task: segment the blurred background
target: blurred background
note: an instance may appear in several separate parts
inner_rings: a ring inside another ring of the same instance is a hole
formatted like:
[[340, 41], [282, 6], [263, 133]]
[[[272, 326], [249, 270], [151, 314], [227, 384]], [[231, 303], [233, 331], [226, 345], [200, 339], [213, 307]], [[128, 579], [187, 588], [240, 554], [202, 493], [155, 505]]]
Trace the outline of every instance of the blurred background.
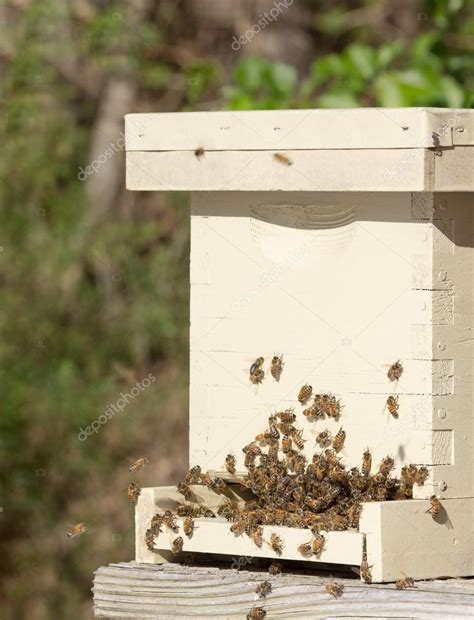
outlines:
[[[309, 107], [396, 106], [472, 107], [474, 31], [473, 3], [462, 0], [337, 1], [319, 0], [0, 0], [0, 141], [0, 377], [0, 618], [6, 619], [92, 618], [91, 587], [93, 571], [101, 565], [133, 559], [133, 507], [126, 498], [126, 487], [133, 478], [143, 487], [175, 483], [187, 468], [188, 301], [189, 219], [187, 195], [127, 192], [124, 186], [123, 115], [130, 112]], [[150, 373], [157, 379], [110, 419], [100, 423], [98, 432], [81, 441], [79, 434]], [[147, 456], [151, 463], [137, 474], [128, 473], [129, 457]], [[85, 521], [88, 531], [76, 539], [68, 539], [69, 526]], [[96, 172], [85, 172], [94, 161]]]

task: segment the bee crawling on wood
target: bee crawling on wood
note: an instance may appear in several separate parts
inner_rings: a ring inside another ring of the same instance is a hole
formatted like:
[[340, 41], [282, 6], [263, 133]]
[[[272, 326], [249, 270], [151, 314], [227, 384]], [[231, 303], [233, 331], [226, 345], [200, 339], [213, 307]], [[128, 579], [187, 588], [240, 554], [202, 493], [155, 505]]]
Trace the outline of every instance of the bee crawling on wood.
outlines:
[[130, 464], [129, 468], [128, 468], [130, 472], [136, 472], [138, 471], [149, 463], [149, 459], [145, 457], [143, 457], [135, 460]]
[[362, 475], [365, 476], [369, 476], [371, 470], [372, 462], [372, 456], [370, 451], [368, 447], [367, 447], [363, 454], [361, 470]]
[[414, 579], [410, 577], [405, 577], [401, 579], [400, 579], [395, 582], [395, 585], [397, 590], [401, 590], [409, 588], [416, 588]]
[[397, 361], [391, 365], [387, 372], [387, 376], [390, 381], [392, 382], [397, 381], [399, 380], [403, 373], [403, 367], [400, 361], [399, 360]]
[[178, 527], [177, 529], [176, 519], [172, 512], [170, 510], [166, 510], [163, 516], [163, 524], [167, 527], [173, 531], [177, 531]]
[[279, 382], [283, 370], [284, 364], [283, 359], [283, 355], [279, 356], [273, 356], [271, 363], [270, 371], [272, 376], [275, 380], [275, 381]]
[[253, 541], [256, 546], [260, 548], [261, 546], [262, 548], [263, 540], [263, 527], [258, 525], [251, 527], [250, 533], [250, 537]]
[[152, 517], [151, 521], [150, 528], [153, 532], [156, 536], [157, 535], [162, 532], [161, 525], [162, 527], [164, 516], [159, 513], [157, 513]]
[[291, 166], [293, 163], [292, 161], [286, 154], [282, 153], [275, 153], [273, 156], [274, 160], [279, 163], [287, 166]]
[[336, 583], [332, 577], [331, 576], [327, 585], [326, 586], [326, 592], [335, 598], [341, 597], [343, 595], [344, 585]]
[[194, 522], [191, 516], [188, 516], [184, 518], [183, 525], [183, 529], [186, 536], [191, 537], [193, 533], [194, 529]]
[[278, 553], [276, 554], [281, 554], [283, 550], [284, 544], [281, 538], [278, 534], [274, 533], [272, 533], [270, 537], [270, 545], [274, 552]]
[[186, 483], [191, 484], [197, 484], [200, 482], [201, 470], [201, 466], [197, 465], [191, 468], [186, 476], [185, 481]]
[[195, 156], [198, 160], [204, 156], [205, 152], [205, 151], [204, 147], [200, 146], [195, 149], [194, 154]]
[[391, 395], [387, 398], [386, 402], [386, 406], [389, 412], [392, 416], [392, 417], [397, 418], [399, 417], [398, 411], [399, 409], [398, 396]]
[[369, 566], [367, 560], [363, 559], [360, 566], [360, 575], [362, 580], [366, 583], [371, 584], [372, 582], [372, 577], [371, 570], [372, 566]]
[[144, 541], [147, 547], [150, 551], [153, 551], [154, 547], [154, 542], [155, 534], [151, 528], [146, 530], [145, 534]]
[[256, 593], [259, 597], [260, 598], [265, 598], [272, 590], [272, 586], [270, 582], [266, 580], [257, 585], [256, 592]]
[[429, 472], [427, 467], [421, 466], [423, 467], [418, 468], [414, 478], [415, 478], [415, 483], [419, 486], [420, 486], [424, 485], [429, 476]]
[[128, 485], [127, 494], [129, 500], [134, 503], [136, 503], [141, 492], [140, 488], [136, 483], [132, 482]]
[[333, 446], [334, 450], [338, 451], [342, 449], [346, 437], [346, 433], [341, 427], [335, 436], [333, 440]]
[[191, 501], [193, 496], [192, 492], [188, 484], [179, 481], [176, 487], [178, 493], [182, 494], [187, 501]]
[[308, 556], [312, 554], [312, 544], [313, 543], [309, 542], [308, 543], [304, 543], [300, 544], [297, 548], [299, 553], [304, 556]]
[[312, 553], [316, 555], [318, 555], [323, 551], [325, 543], [325, 537], [321, 534], [318, 533], [314, 538], [312, 541]]
[[264, 378], [265, 374], [262, 368], [264, 361], [264, 357], [259, 357], [251, 364], [249, 371], [249, 378], [252, 384], [258, 384], [262, 382]]
[[283, 571], [283, 565], [279, 562], [272, 562], [269, 566], [268, 570], [269, 574], [273, 575], [277, 575], [282, 573]]
[[182, 537], [176, 537], [172, 542], [171, 549], [171, 553], [172, 551], [173, 555], [177, 555], [182, 552], [184, 542]]
[[266, 617], [266, 612], [263, 607], [253, 607], [248, 613], [246, 617], [247, 619], [248, 620], [259, 620]]
[[67, 534], [69, 538], [76, 538], [78, 537], [87, 531], [86, 524], [82, 522], [75, 525], [69, 530], [68, 534]]
[[301, 388], [298, 394], [298, 400], [301, 404], [305, 404], [309, 399], [311, 397], [312, 391], [312, 386], [306, 384], [301, 387]]
[[430, 502], [431, 504], [430, 508], [425, 512], [430, 513], [432, 514], [430, 515], [434, 518], [439, 515], [440, 512], [442, 507], [440, 500], [438, 499], [436, 495], [432, 495], [430, 498]]
[[230, 453], [226, 456], [225, 463], [225, 467], [228, 473], [232, 475], [235, 475], [236, 471], [235, 460], [235, 456], [231, 453]]

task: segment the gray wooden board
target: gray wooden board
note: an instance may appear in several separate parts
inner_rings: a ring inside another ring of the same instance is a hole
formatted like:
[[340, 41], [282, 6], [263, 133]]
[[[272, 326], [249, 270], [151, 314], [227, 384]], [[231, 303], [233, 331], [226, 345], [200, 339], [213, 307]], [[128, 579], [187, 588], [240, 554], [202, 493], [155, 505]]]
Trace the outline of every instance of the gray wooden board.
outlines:
[[[339, 618], [426, 618], [434, 619], [474, 618], [474, 579], [454, 579], [417, 582], [417, 588], [398, 592], [393, 584], [367, 585], [357, 580], [337, 576], [336, 581], [344, 585], [344, 595], [336, 600], [329, 596], [325, 589], [329, 577], [301, 572], [271, 576], [264, 570], [239, 570], [209, 566], [185, 566], [178, 564], [153, 565], [130, 562], [101, 567], [96, 571], [93, 585], [95, 617], [128, 619], [135, 618], [163, 620], [170, 618], [195, 618], [244, 619], [253, 605], [263, 606], [267, 613], [266, 618], [290, 619]], [[255, 587], [264, 579], [271, 581], [273, 590], [266, 599], [256, 600]]]

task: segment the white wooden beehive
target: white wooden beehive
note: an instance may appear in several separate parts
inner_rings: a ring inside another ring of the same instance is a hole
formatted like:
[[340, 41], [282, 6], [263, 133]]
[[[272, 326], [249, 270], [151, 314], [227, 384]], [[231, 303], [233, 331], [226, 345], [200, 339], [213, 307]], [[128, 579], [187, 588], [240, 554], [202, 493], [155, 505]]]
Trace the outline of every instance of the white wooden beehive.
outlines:
[[[313, 454], [315, 429], [337, 431], [339, 423], [310, 424], [295, 399], [302, 384], [308, 382], [319, 392], [335, 393], [345, 406], [340, 421], [347, 433], [344, 459], [349, 467], [360, 465], [362, 451], [369, 445], [375, 462], [390, 453], [399, 467], [411, 463], [428, 466], [431, 475], [412, 500], [365, 503], [358, 531], [330, 532], [325, 550], [313, 563], [359, 565], [365, 548], [375, 582], [396, 580], [405, 574], [416, 578], [474, 575], [473, 387], [474, 377], [474, 111], [418, 108], [154, 114], [134, 114], [126, 117], [127, 183], [129, 190], [183, 190], [192, 192], [191, 229], [190, 464], [223, 473], [226, 453], [237, 455], [237, 469], [244, 472], [242, 447], [264, 429], [269, 415], [277, 408], [297, 406], [299, 426], [304, 429], [307, 454]], [[185, 539], [185, 551], [215, 553], [236, 557], [278, 557], [268, 548], [258, 549], [248, 537], [236, 538], [220, 520], [202, 520], [191, 539]], [[157, 562], [169, 559], [170, 537], [162, 533], [155, 541], [157, 552], [148, 551], [142, 539], [154, 513], [181, 500], [173, 487], [143, 489], [137, 505], [137, 561]], [[285, 367], [278, 384], [268, 374], [257, 390], [248, 380], [248, 367], [257, 356], [265, 357], [266, 371], [273, 354], [284, 354]], [[267, 530], [280, 531], [287, 543], [282, 559], [298, 559], [296, 545], [307, 540], [307, 531], [271, 527]], [[443, 519], [434, 520], [426, 513], [432, 493], [442, 498]], [[387, 366], [400, 359], [405, 370], [396, 385], [387, 380]], [[389, 394], [399, 395], [399, 419], [389, 416], [384, 404]], [[202, 486], [194, 490], [211, 508], [221, 501]], [[291, 166], [277, 161], [274, 154], [285, 154]]]

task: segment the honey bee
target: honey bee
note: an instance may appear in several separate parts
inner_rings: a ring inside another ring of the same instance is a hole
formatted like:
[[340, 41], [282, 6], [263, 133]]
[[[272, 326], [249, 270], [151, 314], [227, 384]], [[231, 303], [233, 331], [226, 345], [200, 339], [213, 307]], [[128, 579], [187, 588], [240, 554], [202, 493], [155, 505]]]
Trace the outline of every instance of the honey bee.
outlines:
[[177, 531], [177, 528], [175, 516], [173, 514], [170, 510], [166, 510], [163, 516], [163, 524], [167, 527], [173, 531]]
[[127, 492], [128, 498], [131, 502], [136, 503], [141, 492], [141, 491], [140, 487], [136, 484], [137, 483], [131, 482], [128, 487]]
[[155, 514], [151, 520], [150, 529], [155, 533], [153, 534], [157, 535], [162, 532], [161, 527], [163, 523], [163, 516], [158, 513], [156, 514]]
[[222, 478], [217, 477], [213, 479], [212, 478], [209, 489], [210, 488], [216, 492], [225, 492], [227, 488], [227, 484], [226, 483]]
[[339, 419], [341, 411], [340, 401], [335, 398], [334, 396], [330, 395], [325, 410], [327, 415], [337, 420]]
[[275, 380], [275, 381], [279, 382], [283, 368], [284, 364], [283, 359], [283, 355], [279, 356], [273, 356], [271, 363], [271, 367], [270, 370], [271, 374]]
[[347, 511], [347, 516], [349, 521], [349, 525], [353, 527], [358, 527], [359, 520], [362, 508], [361, 504], [356, 502], [352, 504]]
[[372, 456], [370, 451], [367, 447], [363, 454], [361, 470], [362, 475], [365, 476], [369, 476], [370, 474], [372, 463]]
[[309, 399], [311, 397], [312, 391], [312, 386], [306, 384], [301, 387], [301, 388], [298, 394], [298, 400], [301, 404], [305, 404]]
[[432, 514], [430, 515], [434, 518], [439, 515], [440, 512], [442, 507], [440, 500], [438, 499], [436, 495], [432, 495], [430, 498], [431, 507], [425, 512], [428, 512]]
[[325, 447], [330, 444], [331, 440], [331, 436], [330, 432], [326, 429], [318, 434], [316, 437], [316, 442], [321, 448]]
[[270, 575], [277, 575], [282, 573], [283, 571], [283, 565], [279, 562], [272, 562], [269, 566], [268, 570]]
[[342, 584], [337, 584], [331, 576], [327, 585], [326, 586], [326, 592], [335, 598], [341, 597], [343, 593], [344, 587]]
[[415, 481], [417, 485], [422, 486], [426, 481], [429, 475], [429, 473], [428, 468], [423, 466], [418, 469], [415, 475]]
[[147, 529], [145, 533], [144, 541], [148, 549], [151, 551], [154, 549], [154, 542], [155, 534], [152, 529]]
[[360, 566], [360, 575], [362, 580], [366, 583], [372, 584], [372, 577], [371, 570], [372, 566], [369, 566], [367, 560], [363, 559]]
[[265, 375], [264, 371], [261, 369], [257, 369], [254, 373], [250, 375], [250, 382], [256, 385], [262, 383]]
[[379, 473], [384, 477], [388, 476], [392, 470], [394, 466], [394, 459], [388, 456], [383, 458], [379, 466]]
[[145, 457], [144, 457], [136, 459], [133, 463], [130, 464], [129, 468], [128, 468], [130, 472], [136, 472], [138, 471], [149, 463], [149, 459]]
[[76, 538], [82, 534], [86, 532], [87, 529], [85, 523], [81, 522], [82, 523], [78, 523], [72, 527], [71, 528], [67, 534], [69, 538]]
[[414, 579], [410, 577], [405, 577], [396, 581], [395, 584], [397, 590], [401, 590], [409, 588], [414, 588], [415, 586], [416, 588]]
[[186, 476], [185, 481], [186, 483], [191, 484], [198, 484], [200, 480], [201, 472], [201, 466], [197, 465], [191, 468]]
[[391, 395], [387, 398], [386, 405], [389, 412], [394, 418], [398, 418], [398, 408], [399, 410], [398, 396], [395, 396]]
[[286, 454], [287, 453], [291, 450], [292, 445], [292, 441], [288, 435], [284, 435], [281, 441], [282, 451], [282, 452]]
[[183, 524], [183, 528], [184, 532], [188, 537], [192, 536], [194, 528], [194, 523], [193, 518], [189, 516], [184, 519]]
[[388, 379], [392, 382], [397, 381], [399, 380], [403, 373], [403, 367], [400, 361], [398, 360], [390, 366], [389, 371], [388, 369], [387, 375]]
[[262, 547], [263, 541], [263, 527], [259, 526], [255, 526], [251, 529], [250, 536], [250, 537], [254, 543], [258, 548]]
[[192, 492], [188, 485], [186, 483], [180, 482], [179, 482], [176, 487], [178, 492], [184, 496], [184, 497], [187, 501], [191, 501], [193, 496]]
[[230, 527], [230, 531], [235, 534], [240, 535], [245, 531], [245, 524], [244, 520], [240, 519], [238, 519], [234, 521]]
[[247, 619], [248, 620], [259, 620], [266, 617], [266, 611], [262, 608], [264, 607], [253, 607], [248, 613], [246, 617]]
[[282, 153], [275, 153], [273, 156], [274, 160], [279, 163], [287, 166], [291, 166], [293, 162], [292, 161], [286, 154]]
[[199, 160], [200, 158], [204, 156], [205, 152], [205, 151], [204, 147], [200, 146], [196, 148], [194, 152], [195, 157]]
[[272, 533], [270, 537], [270, 545], [274, 552], [278, 554], [281, 554], [283, 550], [284, 544], [281, 538], [278, 534], [274, 533]]
[[260, 598], [265, 598], [272, 590], [272, 586], [270, 582], [266, 580], [257, 585], [256, 592], [256, 593], [259, 597]]
[[236, 474], [235, 457], [232, 453], [230, 453], [226, 456], [225, 463], [225, 467], [228, 473], [232, 475]]
[[275, 424], [271, 424], [268, 431], [265, 434], [266, 441], [267, 440], [277, 440], [280, 438], [280, 434], [276, 425]]
[[346, 437], [346, 433], [341, 427], [335, 436], [332, 443], [334, 450], [338, 451], [342, 449]]
[[172, 542], [171, 549], [171, 553], [172, 551], [173, 555], [177, 555], [182, 552], [184, 542], [182, 537], [176, 537]]
[[187, 553], [183, 559], [183, 563], [185, 566], [189, 566], [196, 563], [196, 556], [192, 554], [189, 553], [188, 555]]
[[254, 375], [260, 370], [264, 363], [264, 358], [262, 357], [258, 357], [252, 364], [250, 367], [249, 372], [250, 379], [253, 383], [252, 379], [253, 374]]
[[313, 539], [311, 545], [312, 543], [312, 550], [313, 554], [318, 555], [321, 553], [324, 547], [325, 543], [325, 537], [321, 534], [318, 533]]
[[408, 486], [412, 486], [415, 482], [416, 476], [418, 471], [416, 465], [409, 465], [407, 466], [403, 466], [401, 470], [401, 480], [404, 484]]
[[274, 461], [278, 460], [278, 455], [279, 445], [278, 441], [274, 441], [270, 443], [268, 451], [268, 459]]
[[290, 424], [296, 420], [296, 416], [294, 413], [294, 409], [287, 409], [287, 410], [280, 412], [276, 414], [279, 419], [284, 423], [290, 423]]
[[313, 418], [317, 418], [317, 411], [314, 405], [310, 407], [303, 410], [303, 415], [308, 418], [313, 419]]
[[295, 444], [298, 448], [298, 449], [303, 450], [305, 441], [302, 437], [303, 432], [304, 431], [300, 430], [293, 429], [291, 436]]
[[306, 556], [311, 555], [312, 551], [312, 542], [307, 542], [309, 543], [305, 543], [301, 544], [297, 547], [298, 551], [301, 555]]

